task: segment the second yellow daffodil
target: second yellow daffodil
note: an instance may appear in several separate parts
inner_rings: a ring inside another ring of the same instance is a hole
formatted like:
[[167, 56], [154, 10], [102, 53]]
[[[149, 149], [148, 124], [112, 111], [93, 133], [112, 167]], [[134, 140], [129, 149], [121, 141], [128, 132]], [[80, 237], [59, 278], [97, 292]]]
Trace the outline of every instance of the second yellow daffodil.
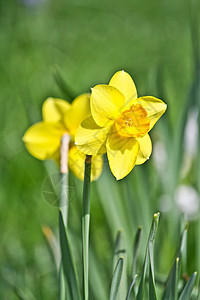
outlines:
[[[52, 158], [59, 162], [60, 158], [60, 148], [62, 136], [67, 132], [70, 136], [71, 140], [69, 146], [68, 165], [72, 172], [82, 181], [84, 177], [84, 170], [85, 166], [84, 164], [86, 155], [79, 150], [74, 144], [74, 137], [77, 129], [80, 123], [91, 114], [90, 107], [90, 95], [86, 94], [79, 95], [70, 105], [67, 101], [61, 99], [49, 98], [44, 102], [42, 109], [43, 121], [37, 123], [31, 126], [25, 133], [23, 139], [27, 149], [33, 156], [41, 160], [44, 160]], [[92, 157], [91, 179], [96, 180], [101, 174], [103, 163], [102, 156], [98, 155]]]
[[124, 178], [133, 168], [135, 164], [138, 165], [143, 163], [150, 157], [152, 150], [151, 140], [148, 133], [166, 110], [166, 104], [162, 101], [154, 97], [148, 96], [138, 98], [135, 85], [129, 74], [123, 71], [118, 71], [111, 79], [108, 85], [97, 85], [92, 89], [90, 102], [92, 115], [85, 119], [82, 123], [77, 132], [75, 139], [76, 144], [79, 149], [86, 154], [91, 155], [95, 155], [102, 154], [107, 152], [108, 159], [111, 170], [114, 175], [118, 180]]

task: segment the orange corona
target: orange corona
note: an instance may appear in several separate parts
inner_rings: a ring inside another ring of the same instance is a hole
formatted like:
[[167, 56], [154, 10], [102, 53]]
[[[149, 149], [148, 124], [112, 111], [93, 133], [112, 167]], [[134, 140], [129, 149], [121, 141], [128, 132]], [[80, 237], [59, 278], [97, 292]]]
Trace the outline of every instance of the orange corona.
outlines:
[[146, 111], [140, 104], [135, 104], [137, 105], [132, 105], [130, 109], [129, 110], [125, 110], [116, 121], [115, 123], [115, 127], [118, 134], [122, 136], [129, 137], [136, 137], [138, 138], [144, 136], [149, 130], [150, 124], [150, 120], [147, 116], [147, 112]]

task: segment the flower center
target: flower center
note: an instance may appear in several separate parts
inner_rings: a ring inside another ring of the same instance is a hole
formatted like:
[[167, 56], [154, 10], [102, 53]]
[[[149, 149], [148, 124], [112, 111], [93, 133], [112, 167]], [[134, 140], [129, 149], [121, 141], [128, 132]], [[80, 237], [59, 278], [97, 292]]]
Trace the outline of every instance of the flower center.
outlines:
[[134, 104], [136, 105], [132, 105], [130, 109], [123, 112], [120, 116], [115, 122], [115, 128], [117, 131], [119, 135], [129, 137], [136, 137], [138, 138], [143, 136], [149, 131], [150, 127], [150, 120], [147, 116], [147, 111], [139, 104]]

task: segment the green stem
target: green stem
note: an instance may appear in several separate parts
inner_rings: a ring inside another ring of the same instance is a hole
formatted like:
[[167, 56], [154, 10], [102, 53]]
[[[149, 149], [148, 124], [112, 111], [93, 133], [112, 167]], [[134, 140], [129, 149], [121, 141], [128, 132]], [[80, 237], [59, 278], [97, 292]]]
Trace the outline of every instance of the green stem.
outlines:
[[[67, 228], [68, 216], [68, 153], [69, 147], [70, 137], [68, 134], [64, 134], [61, 140], [60, 157], [60, 202], [59, 207], [62, 214], [63, 220], [65, 227], [66, 228]], [[64, 275], [63, 271], [62, 260], [60, 264], [59, 277], [59, 300], [65, 300], [65, 293], [66, 295], [65, 286]]]
[[92, 157], [88, 155], [87, 154], [85, 161], [85, 171], [84, 178], [83, 199], [83, 204], [82, 225], [82, 240], [83, 260], [83, 298], [84, 300], [88, 300], [89, 298], [89, 282], [88, 278], [89, 260], [89, 232], [90, 212], [90, 189], [91, 169], [91, 163]]
[[62, 213], [64, 223], [65, 227], [66, 228], [67, 228], [68, 216], [68, 173], [61, 173], [60, 176], [60, 209]]

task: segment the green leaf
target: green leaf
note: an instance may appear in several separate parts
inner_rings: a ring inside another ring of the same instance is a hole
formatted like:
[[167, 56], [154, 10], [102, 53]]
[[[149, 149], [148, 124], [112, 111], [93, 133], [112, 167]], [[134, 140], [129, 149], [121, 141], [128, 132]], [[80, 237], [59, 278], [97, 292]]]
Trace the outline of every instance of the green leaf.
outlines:
[[198, 288], [197, 299], [195, 300], [200, 300], [200, 280], [198, 284]]
[[152, 279], [154, 282], [154, 278], [153, 258], [153, 254], [154, 242], [158, 226], [159, 219], [160, 213], [156, 213], [155, 215], [154, 213], [152, 224], [149, 235], [146, 251], [145, 259], [144, 261], [142, 274], [138, 291], [136, 299], [138, 300], [142, 300], [144, 296], [144, 285], [145, 281], [146, 273], [148, 262], [149, 259], [150, 261], [150, 262], [152, 270]]
[[132, 281], [127, 293], [126, 300], [128, 300], [131, 294], [132, 289], [135, 283], [138, 276], [138, 274], [135, 274], [135, 275]]
[[65, 99], [67, 99], [70, 104], [74, 98], [75, 98], [71, 90], [68, 86], [64, 79], [63, 80], [63, 76], [61, 74], [60, 70], [59, 70], [57, 65], [56, 64], [53, 68], [53, 75], [56, 82], [58, 86], [63, 93], [65, 97]]
[[175, 300], [177, 299], [178, 287], [178, 282], [180, 266], [180, 259], [178, 256], [175, 261], [168, 277], [168, 279], [166, 287], [163, 295], [162, 300], [167, 300], [171, 299]]
[[190, 296], [192, 292], [194, 286], [197, 273], [198, 272], [194, 272], [185, 286], [179, 298], [179, 300], [190, 300]]
[[59, 274], [59, 300], [65, 300], [65, 282], [64, 277], [62, 264], [60, 265]]
[[72, 256], [71, 251], [64, 224], [62, 216], [62, 214], [59, 210], [59, 220], [60, 238], [60, 242], [62, 259], [62, 263], [64, 274], [68, 284], [70, 296], [72, 300], [73, 299], [81, 300], [80, 293], [78, 286], [77, 278]]
[[117, 233], [116, 239], [115, 242], [114, 250], [113, 263], [113, 271], [119, 259], [126, 251], [123, 246], [124, 242], [123, 244], [123, 235], [122, 230], [119, 230]]
[[152, 273], [152, 269], [151, 264], [150, 262], [149, 269], [149, 300], [157, 300], [155, 285], [154, 278], [154, 274]]
[[136, 233], [134, 244], [133, 259], [132, 275], [133, 277], [136, 273], [137, 259], [138, 259], [139, 247], [141, 239], [142, 233], [142, 229], [143, 228], [139, 227]]
[[175, 261], [173, 265], [169, 275], [167, 281], [166, 287], [163, 294], [162, 300], [167, 300], [171, 297], [175, 297], [172, 299], [177, 299], [177, 295], [178, 291], [177, 292], [178, 287], [178, 283], [180, 267], [180, 259], [182, 256], [185, 250], [184, 250], [186, 247], [187, 235], [189, 224], [187, 221], [183, 233], [181, 237], [180, 244], [178, 251], [178, 256]]
[[123, 258], [121, 258], [119, 259], [113, 274], [111, 285], [110, 294], [110, 298], [108, 299], [112, 300], [116, 300], [119, 289], [119, 287], [121, 279], [123, 267]]

